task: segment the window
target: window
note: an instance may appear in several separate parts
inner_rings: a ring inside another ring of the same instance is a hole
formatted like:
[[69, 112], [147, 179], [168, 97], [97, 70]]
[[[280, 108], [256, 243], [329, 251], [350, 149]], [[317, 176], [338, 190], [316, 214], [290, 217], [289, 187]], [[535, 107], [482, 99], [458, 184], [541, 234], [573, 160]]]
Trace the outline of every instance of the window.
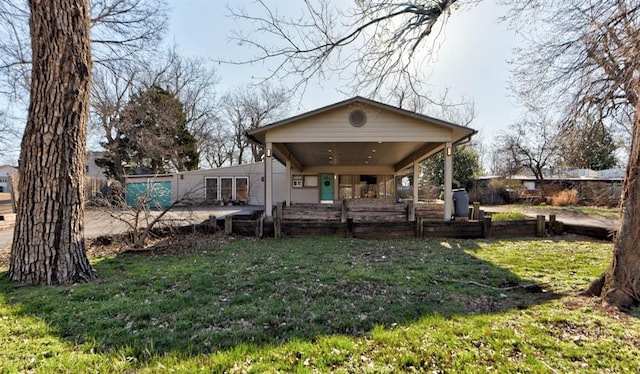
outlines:
[[248, 184], [248, 178], [244, 177], [236, 177], [235, 180], [235, 200], [249, 201]]
[[303, 176], [301, 175], [293, 175], [292, 180], [292, 187], [295, 188], [299, 188], [303, 187]]
[[393, 200], [393, 176], [381, 175], [339, 175], [339, 199], [364, 199]]
[[207, 203], [212, 203], [219, 200], [218, 189], [218, 178], [206, 178], [205, 181], [205, 198]]
[[249, 201], [249, 193], [248, 189], [249, 179], [248, 177], [210, 177], [205, 179], [205, 199], [207, 203], [213, 203], [219, 201], [227, 202], [232, 201]]
[[316, 175], [308, 175], [304, 176], [304, 186], [307, 187], [317, 187], [318, 185], [318, 176]]
[[221, 190], [221, 200], [226, 201], [234, 200], [233, 199], [233, 178], [223, 177], [220, 180]]

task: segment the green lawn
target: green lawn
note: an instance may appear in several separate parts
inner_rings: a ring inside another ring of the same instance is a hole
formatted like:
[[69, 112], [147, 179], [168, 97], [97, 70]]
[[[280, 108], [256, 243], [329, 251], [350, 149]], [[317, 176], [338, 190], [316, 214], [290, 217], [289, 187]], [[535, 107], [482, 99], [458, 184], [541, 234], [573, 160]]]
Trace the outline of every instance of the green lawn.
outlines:
[[309, 372], [550, 372], [638, 372], [640, 368], [640, 323], [636, 310], [627, 315], [601, 309], [595, 300], [574, 296], [608, 265], [611, 243], [530, 239], [510, 241], [486, 240], [359, 240], [336, 238], [261, 240], [233, 239], [223, 247], [204, 244], [177, 255], [134, 253], [93, 260], [101, 278], [93, 283], [62, 287], [14, 287], [2, 272], [0, 281], [0, 372]]

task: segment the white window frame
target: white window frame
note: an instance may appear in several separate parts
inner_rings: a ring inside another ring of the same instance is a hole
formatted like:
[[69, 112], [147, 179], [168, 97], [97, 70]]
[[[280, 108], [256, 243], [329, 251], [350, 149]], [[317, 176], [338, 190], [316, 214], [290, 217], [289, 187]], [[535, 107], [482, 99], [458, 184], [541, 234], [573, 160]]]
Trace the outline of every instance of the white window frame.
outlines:
[[216, 184], [215, 199], [212, 201], [222, 201], [222, 179], [231, 179], [232, 182], [231, 187], [231, 197], [230, 201], [238, 201], [237, 190], [238, 185], [236, 180], [242, 179], [246, 180], [247, 192], [247, 197], [246, 201], [249, 201], [250, 197], [250, 176], [216, 176], [214, 177], [205, 177], [205, 199], [207, 199], [207, 192], [206, 188], [207, 184], [207, 180], [216, 180]]

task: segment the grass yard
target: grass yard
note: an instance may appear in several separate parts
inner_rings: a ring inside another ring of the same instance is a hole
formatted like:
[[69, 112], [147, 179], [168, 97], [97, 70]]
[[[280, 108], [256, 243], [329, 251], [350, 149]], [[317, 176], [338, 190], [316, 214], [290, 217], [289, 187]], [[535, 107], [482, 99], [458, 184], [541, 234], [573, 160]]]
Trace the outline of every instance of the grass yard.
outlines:
[[543, 214], [554, 214], [569, 213], [578, 216], [592, 216], [613, 219], [618, 219], [620, 216], [620, 208], [613, 208], [589, 206], [555, 206], [543, 204], [542, 205], [507, 204], [500, 206], [507, 211], [516, 211], [526, 210], [539, 211]]
[[576, 291], [585, 288], [609, 263], [611, 243], [533, 239], [506, 241], [490, 240], [358, 240], [338, 238], [263, 240], [231, 239], [223, 245], [216, 236], [197, 239], [174, 238], [174, 243], [193, 248], [174, 252], [162, 246], [150, 253], [121, 253], [92, 260], [101, 277], [97, 282], [66, 287], [14, 287], [3, 272], [0, 276], [0, 372], [56, 373], [61, 372], [257, 372], [487, 372], [640, 372], [640, 325], [637, 310], [625, 315], [599, 307], [595, 300], [575, 296]]

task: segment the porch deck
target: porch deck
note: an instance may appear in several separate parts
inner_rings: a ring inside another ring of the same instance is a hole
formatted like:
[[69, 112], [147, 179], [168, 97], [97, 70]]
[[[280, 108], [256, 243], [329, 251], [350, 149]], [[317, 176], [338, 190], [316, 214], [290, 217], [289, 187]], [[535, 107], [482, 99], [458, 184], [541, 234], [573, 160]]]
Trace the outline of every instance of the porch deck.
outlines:
[[274, 216], [284, 222], [303, 222], [307, 221], [326, 222], [340, 222], [344, 223], [349, 221], [358, 222], [411, 222], [418, 218], [438, 220], [442, 220], [444, 213], [444, 203], [437, 202], [429, 203], [398, 203], [374, 200], [357, 199], [359, 200], [344, 200], [339, 203], [329, 204], [293, 204], [289, 206], [278, 204]]

